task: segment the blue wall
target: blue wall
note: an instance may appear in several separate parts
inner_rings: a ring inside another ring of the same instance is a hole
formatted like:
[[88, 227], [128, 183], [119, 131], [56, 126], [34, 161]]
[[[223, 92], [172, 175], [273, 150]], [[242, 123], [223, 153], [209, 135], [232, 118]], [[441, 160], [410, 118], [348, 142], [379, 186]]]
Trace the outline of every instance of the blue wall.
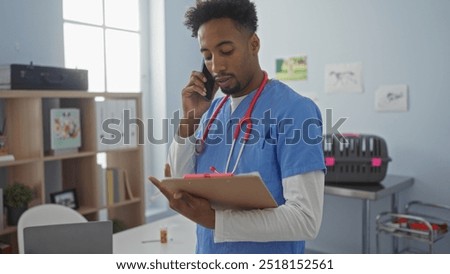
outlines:
[[[260, 18], [259, 35], [262, 41], [261, 60], [262, 66], [274, 76], [274, 62], [276, 58], [305, 53], [308, 57], [308, 81], [288, 83], [299, 92], [313, 92], [317, 94], [319, 105], [323, 113], [328, 108], [333, 110], [334, 123], [339, 117], [349, 117], [341, 129], [345, 132], [373, 133], [382, 136], [387, 142], [392, 161], [388, 169], [389, 173], [415, 177], [415, 186], [400, 195], [401, 204], [414, 199], [437, 203], [450, 204], [450, 155], [449, 151], [450, 113], [447, 109], [450, 101], [450, 56], [448, 52], [450, 48], [450, 1], [444, 0], [376, 0], [347, 0], [343, 1], [323, 0], [283, 0], [279, 1], [255, 0]], [[319, 251], [337, 253], [358, 253], [361, 249], [361, 201], [326, 195], [323, 226], [317, 239], [309, 243], [308, 247]], [[324, 89], [324, 65], [332, 63], [363, 62], [364, 94], [325, 94]], [[407, 84], [409, 88], [409, 112], [388, 113], [376, 112], [374, 108], [375, 90], [381, 85]], [[378, 210], [389, 210], [389, 198], [375, 202], [371, 219], [375, 219]], [[450, 253], [450, 240], [436, 244], [438, 252]], [[374, 250], [374, 237], [372, 237], [372, 252]], [[372, 236], [374, 236], [374, 228], [372, 223]]]
[[[450, 99], [450, 93], [446, 90], [450, 84], [450, 56], [447, 52], [450, 48], [450, 16], [450, 2], [446, 0], [423, 1], [419, 0], [344, 0], [340, 1], [326, 0], [255, 0], [259, 17], [259, 35], [261, 39], [260, 59], [262, 66], [273, 77], [275, 73], [275, 59], [305, 53], [308, 57], [308, 81], [287, 83], [300, 92], [316, 93], [321, 110], [333, 109], [333, 123], [340, 117], [348, 118], [341, 128], [342, 132], [355, 132], [377, 134], [387, 141], [390, 155], [393, 160], [389, 165], [388, 173], [415, 177], [414, 187], [400, 194], [400, 205], [415, 199], [437, 203], [450, 204], [450, 155], [447, 151], [448, 137], [450, 133], [450, 112], [445, 110]], [[341, 198], [326, 195], [323, 224], [318, 238], [308, 243], [308, 248], [321, 252], [338, 253], [361, 253], [361, 228], [362, 204], [361, 200]], [[183, 1], [174, 13], [166, 11], [166, 23], [173, 32], [165, 31], [168, 35], [166, 49], [173, 54], [167, 53], [167, 72], [182, 75], [188, 68], [197, 66], [192, 55], [180, 69], [175, 66], [192, 49], [195, 58], [197, 49], [192, 44], [192, 39], [180, 24], [182, 17], [181, 5], [195, 1]], [[324, 94], [324, 68], [325, 64], [363, 62], [364, 94]], [[384, 113], [374, 111], [375, 91], [380, 85], [408, 84], [409, 93], [409, 112]], [[371, 224], [371, 251], [375, 251], [374, 222], [378, 212], [390, 209], [390, 198], [372, 203]], [[167, 85], [168, 98], [179, 96], [179, 91], [184, 85], [183, 80], [175, 79], [173, 83]], [[437, 252], [449, 253], [450, 239], [437, 243]], [[178, 100], [167, 104], [169, 113], [179, 107]], [[167, 1], [166, 8], [174, 8], [174, 1]], [[388, 247], [389, 239], [384, 237], [382, 245]], [[189, 46], [185, 49], [179, 45], [184, 43]]]

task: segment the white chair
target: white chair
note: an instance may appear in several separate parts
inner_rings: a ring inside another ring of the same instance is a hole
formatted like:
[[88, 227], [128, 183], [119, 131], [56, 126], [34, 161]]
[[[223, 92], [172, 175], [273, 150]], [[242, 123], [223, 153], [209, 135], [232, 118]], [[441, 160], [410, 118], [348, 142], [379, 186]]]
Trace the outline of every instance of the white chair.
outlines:
[[45, 225], [76, 223], [87, 222], [86, 218], [78, 212], [68, 207], [56, 204], [43, 204], [31, 208], [24, 212], [20, 218], [18, 222], [17, 228], [18, 244], [19, 253], [24, 253], [24, 243], [23, 230], [25, 227]]

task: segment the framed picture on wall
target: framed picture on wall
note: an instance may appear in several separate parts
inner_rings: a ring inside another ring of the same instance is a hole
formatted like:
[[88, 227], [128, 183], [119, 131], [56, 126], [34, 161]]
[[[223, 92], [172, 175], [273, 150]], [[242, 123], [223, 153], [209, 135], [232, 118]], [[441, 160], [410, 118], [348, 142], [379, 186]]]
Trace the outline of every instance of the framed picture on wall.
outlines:
[[69, 207], [73, 209], [77, 209], [79, 207], [75, 189], [69, 189], [67, 190], [62, 191], [58, 192], [55, 192], [50, 194], [51, 202], [52, 203], [63, 205]]

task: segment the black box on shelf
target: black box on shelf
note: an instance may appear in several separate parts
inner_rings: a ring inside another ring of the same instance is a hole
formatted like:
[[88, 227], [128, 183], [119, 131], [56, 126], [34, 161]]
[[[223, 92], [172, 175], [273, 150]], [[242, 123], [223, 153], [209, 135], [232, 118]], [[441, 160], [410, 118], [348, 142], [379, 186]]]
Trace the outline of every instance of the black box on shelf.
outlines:
[[12, 89], [16, 90], [20, 89], [41, 90], [81, 90], [85, 91], [88, 90], [88, 71], [80, 69], [73, 69], [54, 67], [40, 66], [36, 66], [32, 64], [27, 65], [21, 64], [11, 64], [0, 68], [0, 89]]
[[379, 183], [385, 178], [388, 164], [392, 160], [388, 155], [387, 145], [384, 139], [375, 135], [359, 134], [344, 134], [340, 135], [328, 134], [323, 137], [323, 146], [325, 161], [327, 172], [325, 179], [325, 183]]

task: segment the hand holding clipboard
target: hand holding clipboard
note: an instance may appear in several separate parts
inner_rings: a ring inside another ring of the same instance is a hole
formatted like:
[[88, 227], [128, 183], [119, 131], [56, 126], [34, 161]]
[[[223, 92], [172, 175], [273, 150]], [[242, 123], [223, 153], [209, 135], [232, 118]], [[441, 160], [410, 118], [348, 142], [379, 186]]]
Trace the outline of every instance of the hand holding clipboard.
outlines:
[[241, 175], [221, 174], [216, 174], [191, 174], [187, 175], [183, 178], [166, 178], [161, 181], [162, 184], [173, 192], [186, 192], [192, 195], [209, 200], [214, 208], [252, 209], [274, 208], [278, 206], [276, 202], [258, 174], [245, 174]]

